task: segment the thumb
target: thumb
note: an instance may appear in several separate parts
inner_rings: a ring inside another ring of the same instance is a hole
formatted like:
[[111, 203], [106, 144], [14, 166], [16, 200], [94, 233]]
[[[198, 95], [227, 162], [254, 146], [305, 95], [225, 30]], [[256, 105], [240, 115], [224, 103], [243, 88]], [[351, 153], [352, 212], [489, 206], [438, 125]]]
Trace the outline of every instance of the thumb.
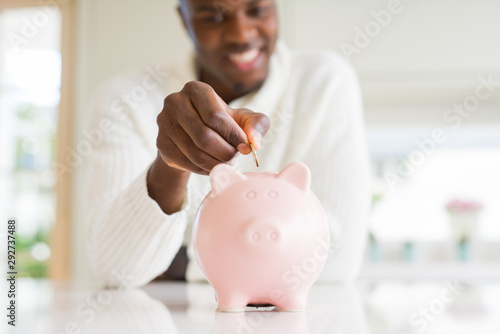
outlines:
[[243, 108], [241, 109], [233, 109], [233, 118], [239, 125], [243, 130], [247, 136], [250, 143], [253, 144], [256, 149], [259, 149], [261, 145], [262, 139], [267, 133], [270, 127], [270, 121], [269, 117], [264, 114], [260, 113], [254, 112], [248, 109]]

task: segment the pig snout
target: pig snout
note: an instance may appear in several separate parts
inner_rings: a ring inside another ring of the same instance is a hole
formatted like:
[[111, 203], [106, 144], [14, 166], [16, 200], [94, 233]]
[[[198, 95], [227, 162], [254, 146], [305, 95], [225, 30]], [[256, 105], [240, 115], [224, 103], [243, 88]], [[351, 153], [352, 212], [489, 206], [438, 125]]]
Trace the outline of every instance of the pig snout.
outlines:
[[282, 232], [280, 228], [275, 224], [263, 222], [256, 222], [249, 225], [246, 229], [245, 233], [247, 242], [251, 244], [257, 245], [277, 243], [282, 239]]

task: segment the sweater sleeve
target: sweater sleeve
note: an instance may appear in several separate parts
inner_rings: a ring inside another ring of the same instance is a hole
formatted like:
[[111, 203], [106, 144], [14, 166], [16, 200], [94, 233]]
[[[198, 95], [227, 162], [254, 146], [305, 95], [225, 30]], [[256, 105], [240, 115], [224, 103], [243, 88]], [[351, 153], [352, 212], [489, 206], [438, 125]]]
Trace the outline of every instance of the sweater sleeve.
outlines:
[[[182, 244], [187, 218], [188, 203], [184, 203], [181, 211], [167, 216], [154, 200], [149, 197], [146, 180], [149, 168], [156, 155], [154, 140], [156, 134], [146, 133], [144, 129], [155, 130], [156, 114], [161, 110], [162, 92], [148, 91], [148, 98], [136, 102], [122, 99], [126, 93], [135, 87], [137, 81], [121, 78], [108, 83], [98, 94], [92, 110], [89, 133], [96, 139], [89, 157], [89, 180], [87, 192], [88, 215], [87, 220], [87, 242], [90, 262], [101, 285], [107, 287], [137, 287], [147, 283], [166, 270]], [[150, 123], [141, 123], [140, 118], [145, 119]]]
[[328, 260], [319, 281], [350, 281], [358, 275], [364, 252], [367, 234], [367, 226], [371, 199], [370, 184], [369, 161], [366, 146], [360, 89], [353, 69], [342, 60], [336, 56], [330, 64], [336, 64], [334, 69], [327, 68], [323, 71], [326, 79], [317, 81], [321, 86], [316, 89], [322, 92], [323, 113], [320, 124], [316, 129], [312, 146], [306, 156], [306, 163], [310, 166], [313, 177], [311, 187], [324, 207], [330, 227], [331, 241]]

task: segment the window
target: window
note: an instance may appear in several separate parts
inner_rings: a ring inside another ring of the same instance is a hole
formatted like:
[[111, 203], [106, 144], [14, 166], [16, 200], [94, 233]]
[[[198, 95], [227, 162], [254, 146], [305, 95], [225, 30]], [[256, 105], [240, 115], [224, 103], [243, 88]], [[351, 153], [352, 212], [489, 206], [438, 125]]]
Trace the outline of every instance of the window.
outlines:
[[[61, 215], [58, 207], [66, 201], [62, 196], [69, 188], [69, 184], [61, 188], [54, 167], [60, 146], [64, 143], [68, 143], [69, 137], [64, 138], [64, 132], [60, 132], [61, 127], [71, 129], [67, 109], [62, 110], [62, 103], [68, 105], [67, 99], [61, 100], [61, 80], [65, 78], [62, 73], [63, 65], [63, 16], [71, 2], [66, 1], [60, 6], [44, 6], [40, 1], [28, 1], [18, 2], [0, 1], [0, 153], [0, 215], [1, 219], [15, 218], [17, 222], [16, 251], [18, 276], [43, 277], [49, 275], [49, 259], [56, 255], [52, 248], [61, 246], [57, 243], [50, 243], [50, 237]], [[63, 89], [71, 90], [70, 84]]]

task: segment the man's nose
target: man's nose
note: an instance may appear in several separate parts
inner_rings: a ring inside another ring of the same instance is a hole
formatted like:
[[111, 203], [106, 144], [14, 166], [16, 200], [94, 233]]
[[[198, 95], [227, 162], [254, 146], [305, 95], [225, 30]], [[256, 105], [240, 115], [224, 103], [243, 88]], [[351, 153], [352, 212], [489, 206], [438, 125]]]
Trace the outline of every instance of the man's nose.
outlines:
[[257, 35], [257, 29], [255, 24], [252, 19], [248, 18], [244, 13], [238, 13], [229, 20], [227, 29], [226, 34], [226, 40], [228, 43], [241, 44], [246, 44], [252, 41]]

